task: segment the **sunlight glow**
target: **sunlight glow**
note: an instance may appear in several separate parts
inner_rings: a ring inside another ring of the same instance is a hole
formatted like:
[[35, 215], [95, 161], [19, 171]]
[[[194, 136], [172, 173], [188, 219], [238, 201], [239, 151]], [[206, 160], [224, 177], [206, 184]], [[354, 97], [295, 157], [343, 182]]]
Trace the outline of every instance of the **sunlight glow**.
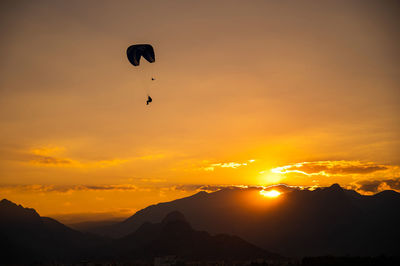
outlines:
[[276, 190], [272, 190], [264, 191], [266, 190], [261, 190], [259, 193], [264, 196], [266, 197], [275, 198], [281, 195], [281, 192], [280, 192]]

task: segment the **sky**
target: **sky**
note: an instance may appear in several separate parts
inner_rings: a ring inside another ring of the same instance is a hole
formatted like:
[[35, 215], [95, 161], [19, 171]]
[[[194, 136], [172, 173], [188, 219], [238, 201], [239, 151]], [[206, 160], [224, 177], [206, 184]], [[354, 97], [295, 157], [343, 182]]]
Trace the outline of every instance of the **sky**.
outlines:
[[[398, 15], [400, 7], [397, 1], [114, 1], [6, 1], [0, 4], [0, 197], [36, 209], [40, 214], [74, 220], [125, 217], [146, 206], [190, 195], [200, 190], [212, 191], [225, 186], [265, 186], [282, 183], [302, 187], [326, 186], [336, 183], [364, 194], [372, 194], [387, 189], [400, 190], [400, 72]], [[139, 43], [153, 44], [157, 60], [153, 65], [142, 60], [140, 67], [131, 66], [126, 57], [126, 47]], [[144, 105], [149, 93], [154, 101], [150, 106]]]

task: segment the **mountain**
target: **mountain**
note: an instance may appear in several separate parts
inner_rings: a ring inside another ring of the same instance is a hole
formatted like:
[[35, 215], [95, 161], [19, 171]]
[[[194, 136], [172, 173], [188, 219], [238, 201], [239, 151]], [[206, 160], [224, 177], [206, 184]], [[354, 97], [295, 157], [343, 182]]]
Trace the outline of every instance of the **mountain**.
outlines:
[[199, 192], [193, 196], [151, 206], [139, 211], [125, 221], [103, 227], [101, 233], [120, 235], [115, 240], [76, 231], [50, 218], [42, 217], [34, 210], [17, 205], [7, 200], [0, 201], [0, 263], [23, 263], [35, 261], [74, 261], [86, 258], [101, 261], [124, 259], [128, 260], [141, 259], [149, 260], [156, 256], [175, 255], [189, 259], [240, 259], [260, 257], [274, 258], [276, 253], [290, 257], [319, 256], [331, 255], [338, 256], [357, 256], [398, 255], [398, 240], [400, 236], [400, 194], [393, 191], [384, 191], [371, 196], [365, 196], [351, 190], [346, 190], [335, 184], [330, 187], [317, 189], [313, 191], [283, 187], [275, 188], [283, 192], [278, 198], [268, 198], [260, 195], [260, 188], [227, 188], [213, 193]]
[[101, 228], [100, 229], [108, 226], [113, 225], [117, 223], [122, 221], [124, 219], [108, 219], [110, 220], [91, 221], [87, 221], [75, 223], [66, 223], [67, 226], [78, 231], [83, 232], [96, 231], [97, 228]]
[[10, 262], [15, 263], [20, 263], [36, 261], [63, 260], [69, 260], [78, 257], [79, 253], [100, 244], [105, 243], [104, 239], [93, 235], [85, 234], [70, 228], [50, 218], [42, 217], [33, 209], [23, 207], [5, 199], [0, 202], [0, 235], [1, 239], [0, 250], [0, 258], [2, 263]]
[[96, 230], [96, 233], [116, 237], [127, 236], [138, 229], [144, 222], [158, 223], [170, 212], [176, 210], [184, 214], [194, 229], [207, 231], [213, 234], [222, 233], [236, 235], [260, 247], [288, 256], [311, 256], [338, 255], [372, 256], [381, 254], [398, 255], [398, 240], [400, 236], [400, 211], [400, 194], [393, 191], [386, 191], [370, 196], [361, 195], [355, 191], [342, 189], [337, 183], [329, 187], [316, 189], [315, 191], [285, 188], [285, 192], [280, 197], [272, 199], [263, 197], [259, 193], [260, 188], [228, 188], [212, 193], [200, 192], [192, 196], [168, 202], [150, 206], [139, 211], [125, 221]]
[[152, 260], [156, 257], [164, 257], [169, 255], [173, 255], [184, 260], [199, 260], [203, 261], [218, 260], [247, 260], [260, 258], [269, 259], [281, 259], [282, 257], [276, 254], [266, 251], [247, 242], [238, 237], [222, 234], [213, 236], [204, 231], [195, 231], [180, 212], [175, 211], [170, 213], [159, 223], [151, 223], [147, 222], [141, 225], [135, 232], [115, 241], [101, 252], [107, 260], [112, 260], [116, 258], [124, 260], [134, 259], [137, 260]]
[[238, 237], [222, 234], [213, 236], [204, 231], [195, 231], [187, 221], [182, 213], [174, 211], [167, 214], [160, 223], [144, 223], [134, 232], [122, 238], [113, 240], [82, 233], [72, 229], [50, 218], [40, 216], [34, 209], [26, 208], [4, 199], [0, 203], [0, 265], [30, 264], [69, 263], [87, 262], [106, 263], [115, 262], [140, 263], [144, 262], [152, 263], [155, 257], [163, 257], [172, 255], [184, 260], [199, 260], [203, 261], [212, 260], [244, 260], [260, 258], [279, 261], [285, 258], [273, 253], [269, 252], [245, 241]]

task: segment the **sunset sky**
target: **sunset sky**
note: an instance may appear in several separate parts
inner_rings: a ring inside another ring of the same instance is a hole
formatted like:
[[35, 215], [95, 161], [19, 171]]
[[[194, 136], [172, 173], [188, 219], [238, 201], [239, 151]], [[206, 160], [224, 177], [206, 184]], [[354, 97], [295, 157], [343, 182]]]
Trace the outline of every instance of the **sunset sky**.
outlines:
[[[102, 1], [6, 1], [0, 2], [0, 197], [34, 208], [42, 215], [59, 216], [69, 214], [85, 219], [127, 216], [148, 205], [193, 194], [201, 189], [210, 190], [229, 185], [265, 186], [282, 183], [297, 186], [325, 186], [336, 183], [368, 195], [386, 189], [400, 189], [400, 29], [398, 25], [399, 3], [395, 1]], [[126, 57], [126, 47], [136, 43], [151, 43], [155, 49], [156, 61], [153, 65], [143, 61], [139, 67], [132, 67]], [[150, 106], [144, 105], [148, 92], [154, 100]], [[153, 74], [156, 79], [147, 91], [148, 81]]]

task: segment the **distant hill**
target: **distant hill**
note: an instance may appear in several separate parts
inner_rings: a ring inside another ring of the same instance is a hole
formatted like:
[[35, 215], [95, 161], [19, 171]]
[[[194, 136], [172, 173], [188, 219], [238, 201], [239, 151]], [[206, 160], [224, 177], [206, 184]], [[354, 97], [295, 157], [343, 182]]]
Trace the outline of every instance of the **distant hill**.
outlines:
[[108, 226], [96, 229], [95, 233], [116, 237], [126, 236], [134, 232], [145, 222], [158, 223], [169, 213], [176, 210], [184, 214], [187, 219], [195, 229], [207, 231], [211, 233], [224, 233], [236, 235], [260, 247], [289, 256], [353, 255], [372, 256], [383, 254], [392, 255], [398, 255], [400, 232], [400, 194], [393, 191], [384, 191], [372, 196], [363, 196], [352, 190], [346, 190], [335, 184], [330, 187], [318, 189], [313, 191], [295, 189], [287, 192], [275, 199], [263, 198], [259, 193], [259, 189], [253, 188], [228, 188], [212, 193], [200, 192], [192, 196], [168, 202], [150, 206], [139, 211], [125, 221]]
[[212, 236], [207, 232], [194, 230], [181, 213], [176, 211], [170, 213], [159, 223], [144, 223], [134, 232], [114, 242], [109, 246], [103, 249], [102, 253], [106, 259], [112, 260], [116, 258], [124, 260], [135, 259], [149, 260], [158, 257], [173, 255], [186, 260], [223, 260], [227, 261], [232, 260], [245, 260], [261, 258], [268, 259], [278, 259], [283, 258], [276, 254], [266, 251], [247, 242], [238, 237], [223, 234]]
[[87, 221], [75, 223], [66, 223], [67, 226], [73, 229], [77, 230], [81, 232], [87, 232], [96, 231], [97, 228], [99, 228], [99, 230], [102, 230], [102, 228], [116, 224], [124, 220], [122, 219], [108, 219], [110, 220], [91, 221]]
[[40, 217], [38, 213], [33, 209], [23, 207], [4, 199], [0, 203], [0, 235], [1, 239], [0, 250], [0, 262], [4, 263], [7, 262], [20, 263], [36, 261], [61, 260], [68, 260], [76, 258], [80, 252], [98, 245], [104, 244], [106, 240], [93, 235], [85, 234], [67, 227], [53, 219], [45, 217]]

